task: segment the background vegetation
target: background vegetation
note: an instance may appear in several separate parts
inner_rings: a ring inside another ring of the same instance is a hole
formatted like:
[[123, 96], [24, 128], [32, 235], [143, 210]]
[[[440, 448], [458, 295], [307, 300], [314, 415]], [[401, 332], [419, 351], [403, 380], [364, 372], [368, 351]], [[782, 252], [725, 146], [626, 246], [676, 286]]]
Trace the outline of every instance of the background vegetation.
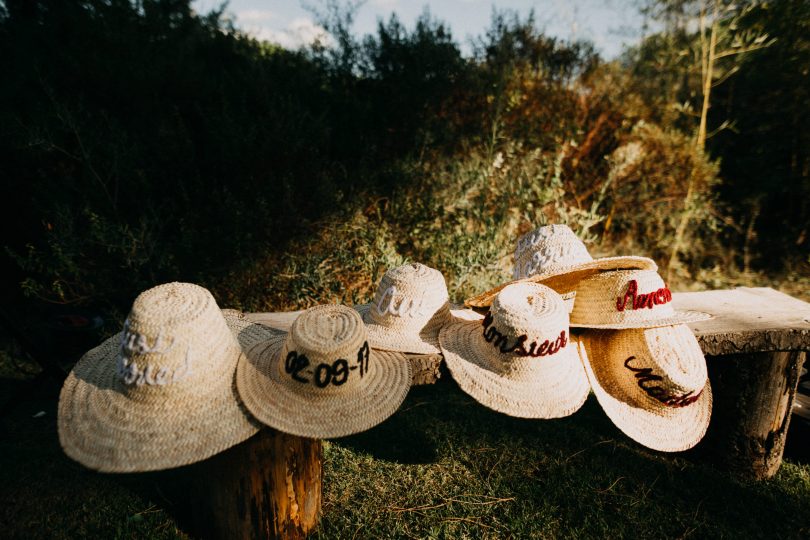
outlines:
[[[806, 1], [752, 2], [652, 0], [639, 4], [657, 28], [616, 61], [602, 60], [589, 43], [561, 41], [541, 34], [532, 18], [498, 11], [467, 57], [446, 25], [426, 12], [411, 28], [392, 16], [367, 37], [351, 33], [352, 9], [332, 1], [322, 5], [320, 19], [335, 41], [294, 52], [244, 36], [218, 12], [196, 14], [187, 0], [0, 0], [0, 207], [3, 310], [33, 329], [53, 305], [99, 309], [106, 315], [106, 333], [117, 331], [134, 297], [149, 286], [173, 280], [193, 281], [211, 288], [221, 306], [260, 310], [296, 309], [326, 302], [358, 303], [368, 300], [384, 270], [409, 259], [443, 270], [453, 297], [462, 299], [510, 276], [513, 245], [516, 236], [543, 223], [567, 222], [587, 241], [593, 255], [631, 253], [653, 256], [674, 289], [744, 285], [773, 286], [810, 300], [810, 160], [809, 123], [810, 7]], [[746, 486], [698, 464], [646, 453], [619, 435], [591, 401], [581, 415], [558, 424], [516, 423], [481, 410], [450, 384], [412, 395], [396, 426], [327, 446], [324, 538], [364, 531], [382, 536], [593, 535], [727, 536], [807, 536], [808, 465], [789, 463], [773, 482]], [[55, 439], [53, 396], [30, 404], [48, 413], [33, 423], [27, 413], [8, 420], [19, 440], [3, 439], [3, 528], [28, 538], [62, 530], [64, 535], [177, 536], [176, 524], [161, 509], [115, 480], [92, 475], [62, 456]], [[37, 368], [6, 346], [0, 364], [0, 395], [8, 396]], [[430, 459], [415, 463], [397, 429], [423, 442]], [[375, 513], [353, 511], [345, 497], [371, 505], [382, 497], [388, 505]], [[766, 523], [754, 517], [762, 506], [780, 514]], [[721, 505], [730, 492], [740, 505]], [[40, 514], [41, 499], [54, 511]]]
[[[241, 305], [277, 308], [330, 299], [302, 289], [323, 286], [309, 265], [326, 263], [342, 280], [353, 274], [368, 285], [396, 257], [417, 258], [448, 272], [458, 297], [501, 278], [515, 235], [544, 222], [569, 221], [599, 253], [634, 252], [653, 256], [680, 287], [734, 278], [741, 270], [766, 272], [763, 284], [807, 276], [810, 185], [807, 131], [808, 5], [802, 1], [733, 4], [672, 1], [651, 2], [643, 7], [663, 27], [618, 61], [604, 62], [587, 43], [567, 43], [540, 34], [530, 17], [494, 12], [490, 28], [476, 41], [473, 57], [464, 57], [446, 25], [425, 13], [410, 30], [395, 18], [381, 22], [375, 36], [352, 35], [350, 8], [326, 3], [320, 20], [336, 37], [334, 46], [291, 51], [244, 37], [217, 13], [196, 15], [185, 0], [108, 1], [104, 0], [6, 1], [0, 5], [0, 67], [5, 75], [0, 91], [0, 153], [4, 174], [1, 216], [7, 291], [48, 302], [97, 305], [121, 315], [138, 291], [175, 278], [204, 283]], [[715, 32], [717, 45], [708, 80], [713, 91], [701, 124], [708, 40]], [[357, 227], [370, 229], [351, 254], [333, 228], [350, 233]], [[246, 267], [266, 274], [264, 290], [249, 287], [243, 276]], [[327, 229], [334, 245], [322, 253], [311, 252]], [[291, 264], [309, 285], [284, 278]], [[356, 284], [354, 300], [370, 290]]]

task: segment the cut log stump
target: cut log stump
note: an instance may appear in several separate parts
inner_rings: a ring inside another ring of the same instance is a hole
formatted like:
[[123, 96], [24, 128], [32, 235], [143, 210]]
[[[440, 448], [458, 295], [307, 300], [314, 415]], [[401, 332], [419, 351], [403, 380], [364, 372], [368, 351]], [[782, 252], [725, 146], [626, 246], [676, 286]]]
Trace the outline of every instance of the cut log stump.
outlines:
[[248, 440], [205, 461], [185, 467], [163, 477], [162, 484], [175, 483], [169, 490], [176, 503], [179, 521], [192, 537], [211, 539], [302, 539], [317, 525], [321, 506], [322, 484], [322, 444], [320, 440], [303, 438], [265, 428]]
[[773, 477], [781, 463], [800, 372], [810, 343], [810, 305], [769, 288], [737, 288], [739, 289], [673, 294], [674, 307], [711, 313], [715, 318], [690, 325], [707, 357], [707, 365], [714, 399], [711, 423], [704, 439], [696, 450], [705, 455], [717, 466], [743, 479], [759, 480]]
[[751, 353], [707, 358], [709, 377], [714, 389], [714, 401], [710, 428], [701, 444], [701, 450], [707, 453], [714, 464], [744, 478], [758, 480], [770, 478], [776, 473], [781, 463], [800, 371], [806, 353], [798, 351]]

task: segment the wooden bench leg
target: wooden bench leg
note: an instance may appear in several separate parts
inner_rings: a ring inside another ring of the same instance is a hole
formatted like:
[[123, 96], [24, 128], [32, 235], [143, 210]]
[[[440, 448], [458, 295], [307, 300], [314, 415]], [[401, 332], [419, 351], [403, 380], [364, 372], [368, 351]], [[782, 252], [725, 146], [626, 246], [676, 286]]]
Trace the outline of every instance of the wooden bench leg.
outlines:
[[714, 400], [711, 424], [701, 447], [711, 455], [711, 460], [721, 467], [742, 478], [759, 480], [772, 477], [777, 471], [781, 463], [796, 389], [805, 353], [800, 351], [780, 351], [707, 357], [709, 376], [712, 385]]
[[183, 515], [181, 519], [193, 537], [239, 539], [302, 539], [317, 525], [320, 512], [322, 488], [322, 444], [320, 440], [297, 437], [266, 428], [248, 440], [205, 461], [184, 468], [179, 478], [184, 490], [178, 505]]

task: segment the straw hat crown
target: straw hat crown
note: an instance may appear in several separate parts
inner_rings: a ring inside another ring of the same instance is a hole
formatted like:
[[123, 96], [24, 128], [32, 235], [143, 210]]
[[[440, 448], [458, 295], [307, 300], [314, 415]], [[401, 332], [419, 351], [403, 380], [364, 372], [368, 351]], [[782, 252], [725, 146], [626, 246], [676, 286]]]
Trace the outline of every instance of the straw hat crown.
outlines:
[[439, 352], [438, 341], [439, 330], [451, 321], [451, 311], [448, 292], [445, 280], [441, 272], [420, 263], [411, 263], [388, 270], [381, 280], [372, 303], [357, 307], [368, 327], [370, 344], [375, 348], [413, 353], [430, 354]]
[[605, 257], [596, 259], [592, 258], [584, 244], [567, 225], [555, 224], [540, 227], [522, 236], [518, 240], [514, 254], [513, 280], [499, 285], [474, 297], [465, 300], [465, 304], [474, 307], [488, 307], [501, 289], [517, 281], [527, 281], [543, 283], [561, 294], [573, 293], [581, 279], [603, 270], [636, 269], [656, 270], [657, 266], [653, 260], [638, 256], [623, 256]]
[[172, 386], [172, 393], [192, 388], [199, 379], [224, 374], [228, 369], [228, 365], [218, 360], [225, 357], [238, 357], [241, 351], [213, 297], [208, 290], [190, 283], [169, 283], [152, 288], [140, 294], [135, 301], [120, 336], [120, 350], [117, 356], [116, 375], [124, 393], [136, 400], [141, 393], [145, 399], [163, 387]]
[[363, 322], [359, 314], [354, 310], [342, 306], [330, 305], [322, 305], [307, 310], [295, 320], [284, 344], [279, 359], [284, 362], [283, 369], [292, 380], [304, 385], [300, 388], [306, 391], [325, 394], [350, 392], [362, 385], [362, 380], [368, 371], [370, 350]]
[[522, 283], [505, 288], [496, 298], [484, 323], [483, 337], [498, 353], [498, 361], [492, 363], [492, 367], [498, 372], [517, 380], [533, 376], [536, 372], [531, 368], [539, 356], [550, 356], [568, 345], [568, 312], [561, 297], [552, 290], [540, 284]]
[[404, 330], [420, 330], [426, 322], [436, 317], [449, 318], [449, 296], [444, 277], [439, 271], [419, 263], [413, 263], [390, 269], [382, 278], [369, 311], [370, 321], [379, 324]]
[[543, 226], [521, 236], [518, 240], [514, 254], [514, 279], [522, 279], [538, 274], [553, 274], [562, 272], [583, 263], [587, 263], [593, 260], [585, 245], [567, 225], [559, 224]]

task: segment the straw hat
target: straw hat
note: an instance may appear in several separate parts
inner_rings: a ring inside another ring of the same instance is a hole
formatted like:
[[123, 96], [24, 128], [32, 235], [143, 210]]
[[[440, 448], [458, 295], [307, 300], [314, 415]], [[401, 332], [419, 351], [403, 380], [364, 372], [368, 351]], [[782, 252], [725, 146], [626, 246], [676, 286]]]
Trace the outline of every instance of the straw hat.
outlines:
[[438, 336], [440, 328], [449, 323], [452, 319], [446, 282], [441, 272], [420, 263], [413, 263], [400, 266], [387, 271], [381, 280], [372, 303], [356, 307], [367, 327], [370, 345], [377, 349], [423, 354], [439, 353]]
[[615, 425], [628, 436], [643, 445], [659, 451], [672, 452], [689, 449], [699, 442], [706, 432], [711, 417], [712, 397], [704, 356], [695, 337], [686, 325], [648, 329], [600, 330], [584, 333], [578, 344], [581, 357], [597, 400]]
[[567, 293], [573, 291], [578, 281], [587, 276], [602, 270], [631, 269], [644, 269], [657, 270], [657, 265], [650, 258], [635, 256], [622, 256], [593, 259], [584, 244], [567, 225], [555, 224], [540, 227], [518, 238], [514, 256], [513, 280], [465, 301], [466, 305], [474, 307], [484, 307], [491, 304], [496, 294], [504, 287], [518, 281], [542, 282], [559, 293]]
[[370, 349], [367, 332], [359, 314], [351, 308], [337, 305], [322, 305], [307, 310], [296, 319], [289, 333], [256, 346], [239, 364], [236, 377], [238, 391], [248, 409], [263, 423], [290, 434], [314, 438], [331, 438], [349, 435], [369, 429], [392, 415], [403, 401], [410, 387], [412, 376], [409, 361], [400, 353]]
[[588, 382], [574, 346], [570, 341], [567, 310], [561, 297], [547, 286], [531, 283], [517, 283], [504, 288], [495, 299], [484, 322], [460, 321], [443, 328], [440, 334], [440, 342], [446, 363], [453, 377], [463, 390], [485, 406], [508, 415], [529, 418], [555, 418], [570, 415], [582, 406], [589, 392]]
[[635, 328], [648, 328], [681, 324], [705, 320], [711, 318], [709, 314], [692, 311], [683, 311], [675, 310], [672, 304], [672, 295], [659, 274], [652, 270], [622, 270], [595, 274], [582, 280], [577, 287], [577, 292], [571, 317], [571, 327], [614, 329]]
[[259, 427], [239, 402], [234, 383], [236, 365], [244, 350], [273, 336], [274, 332], [238, 316], [231, 311], [223, 313], [207, 289], [189, 283], [169, 283], [149, 289], [137, 297], [121, 332], [90, 351], [74, 366], [61, 391], [58, 412], [58, 429], [60, 442], [66, 454], [87, 467], [105, 472], [128, 472], [157, 470], [181, 466], [202, 460], [249, 438]]

